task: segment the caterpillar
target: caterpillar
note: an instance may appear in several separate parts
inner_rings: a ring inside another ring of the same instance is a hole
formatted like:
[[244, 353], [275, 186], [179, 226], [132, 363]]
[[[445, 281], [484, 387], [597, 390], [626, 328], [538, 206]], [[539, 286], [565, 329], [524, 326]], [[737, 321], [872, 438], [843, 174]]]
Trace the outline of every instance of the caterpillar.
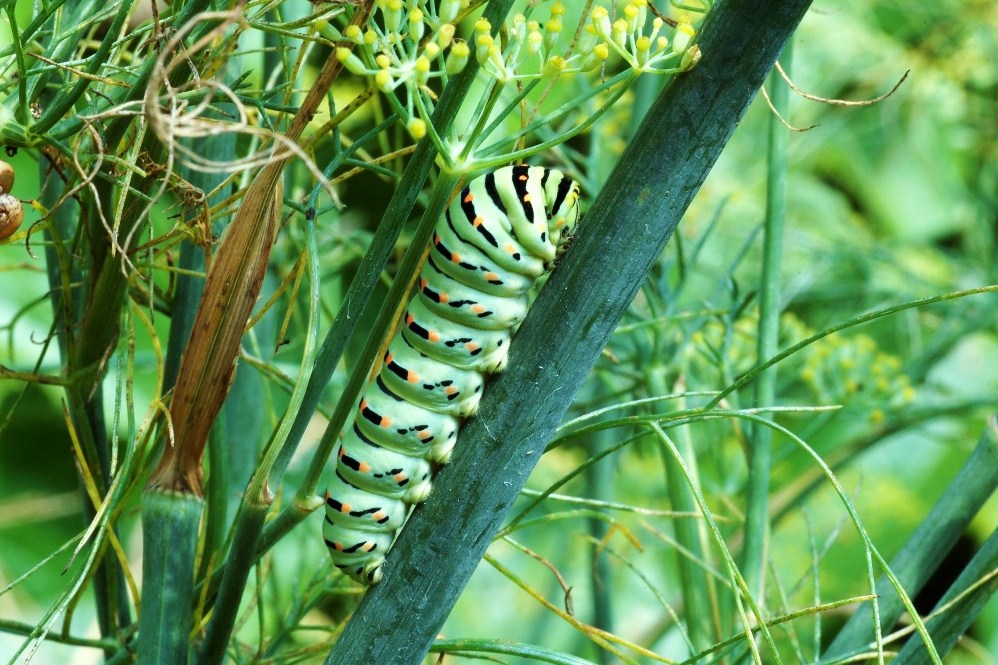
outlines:
[[400, 328], [388, 344], [380, 371], [362, 392], [353, 420], [337, 445], [334, 474], [326, 493], [323, 536], [335, 567], [356, 581], [370, 585], [381, 581], [384, 558], [413, 505], [424, 501], [430, 492], [433, 468], [448, 462], [462, 421], [476, 412], [486, 376], [500, 371], [505, 366], [509, 340], [528, 310], [528, 291], [562, 253], [579, 217], [579, 185], [556, 170], [517, 164], [480, 176], [463, 188], [438, 221], [414, 294], [409, 301]]

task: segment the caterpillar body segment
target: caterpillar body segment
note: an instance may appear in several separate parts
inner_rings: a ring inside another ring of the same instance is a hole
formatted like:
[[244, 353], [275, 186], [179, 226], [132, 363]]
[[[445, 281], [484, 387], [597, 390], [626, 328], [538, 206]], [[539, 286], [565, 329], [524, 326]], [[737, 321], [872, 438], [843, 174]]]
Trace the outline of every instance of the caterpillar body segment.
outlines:
[[443, 463], [447, 461], [456, 439], [460, 422], [457, 417], [427, 409], [409, 402], [396, 402], [395, 398], [380, 390], [368, 391], [362, 399], [353, 425], [375, 444], [434, 462]]
[[504, 368], [511, 336], [528, 311], [528, 290], [549, 270], [579, 220], [578, 185], [556, 170], [513, 165], [475, 179], [460, 192], [437, 223], [429, 253], [399, 329], [386, 351], [381, 368], [361, 396], [354, 420], [343, 435], [336, 453], [336, 471], [327, 491], [323, 535], [334, 565], [359, 583], [374, 584], [381, 580], [384, 558], [411, 505], [424, 501], [430, 492], [433, 466], [448, 462], [462, 419], [476, 413], [486, 377]]
[[420, 278], [420, 299], [428, 309], [457, 323], [480, 329], [502, 329], [515, 328], [525, 316], [528, 306], [528, 299], [526, 295], [516, 296], [500, 296], [482, 292], [455, 279], [438, 268], [429, 256]]
[[387, 388], [407, 402], [414, 402], [434, 411], [464, 417], [472, 415], [477, 408], [484, 384], [483, 374], [473, 370], [451, 367], [416, 350], [406, 339], [404, 335], [397, 335], [390, 344], [383, 360], [388, 371], [381, 374]]
[[438, 361], [455, 367], [487, 373], [494, 373], [503, 367], [511, 336], [511, 329], [483, 330], [460, 324], [432, 312], [425, 306], [420, 298], [415, 298], [410, 303], [404, 319], [401, 333], [415, 349]]

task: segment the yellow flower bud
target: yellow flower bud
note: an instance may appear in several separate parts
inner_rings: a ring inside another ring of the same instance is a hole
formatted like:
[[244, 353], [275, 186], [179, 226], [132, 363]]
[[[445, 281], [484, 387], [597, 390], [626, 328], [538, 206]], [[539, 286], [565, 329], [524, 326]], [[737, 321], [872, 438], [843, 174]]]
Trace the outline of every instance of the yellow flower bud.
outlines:
[[685, 51], [691, 42], [696, 33], [688, 17], [679, 22], [676, 28], [673, 43], [673, 53], [679, 53]]
[[609, 40], [611, 33], [611, 24], [607, 10], [601, 6], [597, 6], [592, 11], [590, 15], [593, 27], [597, 34], [604, 39]]
[[386, 69], [390, 66], [391, 62], [389, 57], [385, 54], [379, 54], [375, 59], [376, 64], [382, 69]]
[[375, 77], [375, 83], [383, 92], [389, 92], [394, 89], [394, 81], [390, 73], [385, 69], [383, 69], [378, 71]]
[[455, 25], [448, 23], [440, 26], [438, 33], [438, 40], [441, 49], [446, 49], [452, 42], [455, 32]]
[[423, 48], [423, 53], [426, 58], [432, 59], [436, 57], [439, 53], [441, 49], [436, 42], [430, 41], [425, 44]]
[[530, 32], [527, 39], [526, 50], [529, 55], [534, 55], [539, 52], [543, 43], [543, 34], [539, 31], [535, 30]]
[[626, 21], [622, 19], [619, 19], [613, 23], [611, 38], [614, 43], [621, 48], [625, 48], [628, 30]]
[[408, 18], [409, 30], [409, 38], [413, 41], [418, 43], [422, 39], [425, 29], [425, 25], [423, 21], [424, 17], [422, 12], [418, 7], [411, 10]]
[[543, 74], [547, 78], [555, 78], [559, 76], [566, 67], [566, 60], [560, 56], [551, 56], [545, 64]]
[[335, 51], [336, 58], [343, 64], [346, 69], [352, 73], [361, 75], [369, 73], [363, 63], [349, 48], [343, 47], [338, 47]]
[[426, 123], [422, 119], [414, 118], [407, 123], [407, 128], [410, 134], [414, 139], [419, 140], [425, 136], [427, 132]]
[[552, 18], [547, 23], [545, 27], [546, 29], [544, 36], [544, 43], [547, 48], [553, 49], [557, 43], [560, 34], [562, 29], [562, 23], [560, 18]]
[[401, 25], [402, 15], [402, 4], [401, 0], [386, 0], [383, 7], [385, 25], [389, 32], [397, 34]]
[[431, 69], [430, 62], [426, 57], [421, 56], [416, 59], [415, 64], [416, 79], [418, 84], [425, 85], [429, 78], [429, 74]]
[[462, 41], [456, 41], [450, 49], [446, 62], [446, 70], [449, 75], [453, 75], [463, 70], [469, 58], [470, 50], [466, 42]]
[[349, 25], [345, 30], [343, 34], [348, 39], [358, 44], [362, 42], [361, 35], [362, 37], [362, 32], [359, 26], [355, 25]]
[[628, 31], [633, 32], [637, 30], [638, 9], [632, 3], [624, 7], [624, 18]]

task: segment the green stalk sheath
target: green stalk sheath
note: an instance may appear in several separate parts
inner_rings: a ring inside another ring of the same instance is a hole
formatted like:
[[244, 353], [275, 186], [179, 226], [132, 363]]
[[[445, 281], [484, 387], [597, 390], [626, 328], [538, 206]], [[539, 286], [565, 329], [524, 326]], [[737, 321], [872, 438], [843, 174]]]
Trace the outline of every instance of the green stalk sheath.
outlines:
[[[974, 450], [942, 496], [890, 564], [891, 569], [909, 596], [914, 596], [924, 585], [984, 503], [998, 487], [998, 429], [993, 418]], [[875, 638], [872, 607], [867, 603], [860, 607], [836, 636], [822, 657], [822, 662], [840, 659], [854, 652], [865, 651]], [[886, 629], [894, 625], [904, 608], [888, 579], [882, 578], [876, 583], [881, 627]], [[925, 651], [919, 636], [912, 636], [918, 643], [920, 652], [924, 655]]]
[[191, 609], [193, 605], [194, 568], [199, 524], [203, 506], [202, 500], [189, 494], [168, 491], [148, 490], [143, 497], [142, 513], [143, 535], [143, 584], [142, 609], [139, 627], [137, 665], [181, 665], [187, 662], [192, 628]]
[[[326, 660], [327, 665], [412, 665], [422, 660], [576, 394], [703, 181], [780, 51], [810, 5], [810, 0], [765, 1], [719, 3], [704, 22], [700, 47], [705, 55], [697, 67], [676, 79], [654, 105], [581, 226], [572, 246], [543, 289], [512, 343], [508, 368], [489, 385], [477, 416], [466, 423], [452, 463], [439, 473], [428, 503], [415, 511], [394, 545], [381, 582], [367, 592]], [[552, 352], [552, 340], [570, 340]], [[372, 626], [391, 626], [391, 630], [372, 630]]]
[[[769, 95], [775, 113], [770, 113], [767, 162], [768, 166], [765, 229], [763, 239], [763, 255], [757, 347], [757, 362], [762, 363], [777, 352], [781, 303], [782, 238], [786, 212], [787, 188], [787, 155], [789, 131], [780, 120], [786, 116], [789, 102], [789, 89], [775, 70], [770, 74]], [[771, 471], [772, 430], [767, 427], [751, 427], [744, 546], [741, 565], [748, 587], [760, 605], [765, 605], [765, 573], [769, 526], [769, 478]], [[760, 375], [755, 385], [754, 407], [772, 406], [776, 395], [776, 367], [772, 367]], [[789, 70], [793, 43], [788, 43], [780, 58], [785, 69]]]

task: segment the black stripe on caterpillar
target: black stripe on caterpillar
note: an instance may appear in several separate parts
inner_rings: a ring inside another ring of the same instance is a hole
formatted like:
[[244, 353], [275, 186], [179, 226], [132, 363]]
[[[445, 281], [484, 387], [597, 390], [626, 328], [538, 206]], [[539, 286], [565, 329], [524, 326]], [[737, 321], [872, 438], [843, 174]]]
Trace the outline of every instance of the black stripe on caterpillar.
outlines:
[[420, 272], [418, 290], [408, 303], [402, 326], [388, 345], [381, 369], [362, 394], [355, 417], [339, 443], [336, 455], [336, 472], [327, 490], [323, 535], [334, 565], [356, 581], [373, 585], [381, 579], [384, 558], [412, 505], [424, 501], [430, 492], [433, 466], [448, 462], [462, 420], [476, 412], [486, 376], [501, 370], [505, 364], [510, 338], [526, 314], [529, 289], [550, 269], [579, 220], [578, 185], [556, 170], [519, 165], [503, 168], [475, 179], [463, 189], [437, 222], [429, 254]]

